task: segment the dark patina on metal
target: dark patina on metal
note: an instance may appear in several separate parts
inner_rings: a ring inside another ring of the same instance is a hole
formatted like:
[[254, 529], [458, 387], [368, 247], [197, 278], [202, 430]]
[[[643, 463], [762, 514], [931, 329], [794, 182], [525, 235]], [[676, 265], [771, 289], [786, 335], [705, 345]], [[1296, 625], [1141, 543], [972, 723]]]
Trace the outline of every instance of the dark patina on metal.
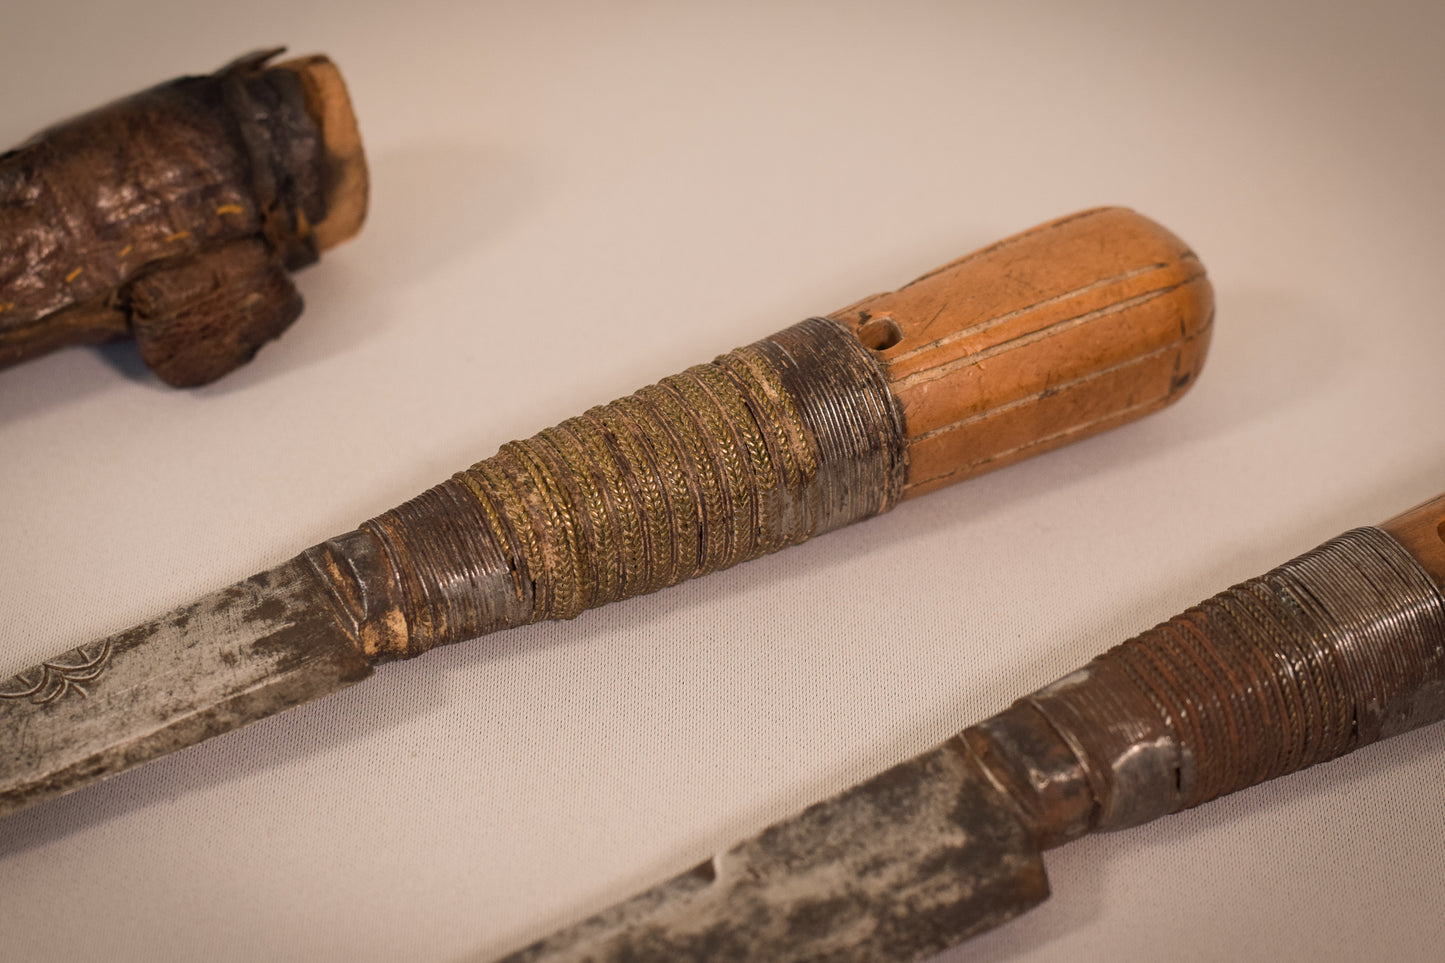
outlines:
[[1255, 579], [1250, 579], [1123, 643], [966, 734], [991, 759], [1008, 760], [997, 767], [1050, 846], [1090, 831], [1126, 828], [1327, 760], [1445, 716], [1445, 597], [1429, 572], [1386, 531], [1368, 527], [1349, 531]]

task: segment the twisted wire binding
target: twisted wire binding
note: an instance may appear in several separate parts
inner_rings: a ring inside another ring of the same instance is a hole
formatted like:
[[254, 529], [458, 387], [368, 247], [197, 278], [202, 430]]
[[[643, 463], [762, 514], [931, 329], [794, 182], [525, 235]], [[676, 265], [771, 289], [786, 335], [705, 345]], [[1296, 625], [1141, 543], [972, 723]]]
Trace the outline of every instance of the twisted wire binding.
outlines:
[[1378, 528], [1361, 528], [1346, 533], [1260, 577], [1243, 582], [1098, 657], [1073, 681], [1048, 687], [1032, 699], [1081, 752], [1094, 780], [1109, 784], [1106, 792], [1132, 791], [1125, 771], [1141, 748], [1166, 745], [1174, 766], [1175, 805], [1139, 805], [1135, 811], [1168, 811], [1193, 805], [1338, 756], [1428, 720], [1422, 716], [1435, 712], [1445, 681], [1445, 600], [1433, 579], [1393, 537]]
[[901, 494], [906, 468], [902, 417], [870, 352], [833, 321], [814, 318], [569, 420], [527, 439], [504, 444], [497, 454], [362, 527], [380, 540], [402, 591], [409, 636], [403, 656], [498, 629], [542, 619], [574, 617], [590, 607], [652, 591], [763, 555], [891, 507]]

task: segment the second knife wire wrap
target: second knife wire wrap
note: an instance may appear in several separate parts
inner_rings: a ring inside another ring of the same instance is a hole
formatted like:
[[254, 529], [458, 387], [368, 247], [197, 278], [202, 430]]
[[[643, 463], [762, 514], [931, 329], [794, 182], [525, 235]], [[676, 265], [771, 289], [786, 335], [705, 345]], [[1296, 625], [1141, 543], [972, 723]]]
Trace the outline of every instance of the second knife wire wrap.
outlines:
[[1388, 532], [1370, 526], [1349, 531], [1259, 577], [1245, 581], [1122, 644], [1027, 699], [1067, 741], [1080, 760], [1101, 808], [1096, 828], [1122, 829], [1327, 760], [1439, 717], [1445, 703], [1445, 598], [1429, 573]]
[[906, 479], [907, 453], [902, 414], [874, 357], [853, 335], [831, 320], [813, 318], [518, 442], [361, 527], [379, 541], [400, 590], [407, 627], [405, 643], [383, 657], [410, 657], [439, 645], [542, 619], [571, 618], [592, 607], [652, 591], [754, 558], [888, 509], [898, 502]]

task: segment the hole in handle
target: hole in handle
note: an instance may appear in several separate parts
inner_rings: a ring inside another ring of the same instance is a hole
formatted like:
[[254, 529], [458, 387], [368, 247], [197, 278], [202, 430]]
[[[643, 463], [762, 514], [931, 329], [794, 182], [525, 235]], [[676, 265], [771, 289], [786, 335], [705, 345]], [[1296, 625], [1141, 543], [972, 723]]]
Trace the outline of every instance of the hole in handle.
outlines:
[[901, 328], [890, 316], [879, 316], [871, 319], [857, 329], [856, 336], [865, 347], [875, 351], [884, 351], [898, 344], [902, 338]]

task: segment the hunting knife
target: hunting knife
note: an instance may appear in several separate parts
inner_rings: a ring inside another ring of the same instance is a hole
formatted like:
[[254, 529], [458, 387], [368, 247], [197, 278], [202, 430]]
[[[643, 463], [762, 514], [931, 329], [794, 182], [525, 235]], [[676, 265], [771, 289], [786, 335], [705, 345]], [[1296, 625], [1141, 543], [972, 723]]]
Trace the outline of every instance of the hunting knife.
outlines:
[[502, 449], [409, 502], [272, 568], [121, 633], [80, 646], [0, 683], [0, 816], [362, 680], [379, 664], [537, 620], [569, 618], [609, 601], [647, 593], [766, 554], [886, 510], [900, 501], [1134, 419], [1169, 404], [1191, 385], [1203, 361], [1213, 318], [1211, 289], [1197, 257], [1171, 233], [1133, 211], [1106, 207], [1050, 222], [955, 261], [897, 290], [797, 324]]

